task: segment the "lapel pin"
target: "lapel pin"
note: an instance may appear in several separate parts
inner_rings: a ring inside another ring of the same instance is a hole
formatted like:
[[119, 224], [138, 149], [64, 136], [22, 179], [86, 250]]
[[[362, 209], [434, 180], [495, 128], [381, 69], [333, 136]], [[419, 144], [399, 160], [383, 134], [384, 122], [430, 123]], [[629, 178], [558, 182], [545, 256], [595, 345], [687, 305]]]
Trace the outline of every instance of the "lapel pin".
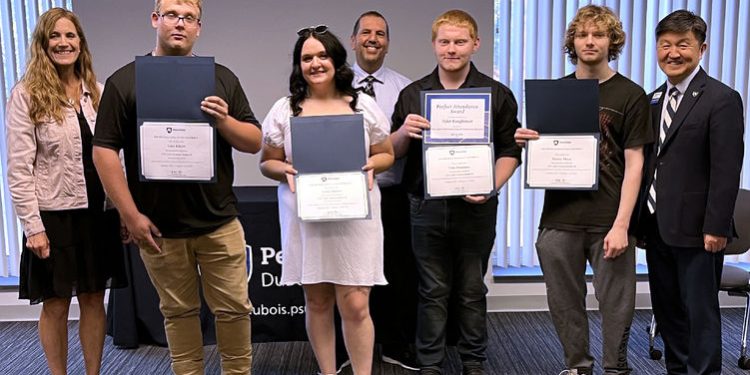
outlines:
[[693, 97], [697, 97], [699, 93], [698, 91], [693, 91], [692, 94]]
[[657, 104], [662, 95], [662, 93], [660, 90], [659, 92], [655, 92], [652, 97], [651, 102], [652, 105]]

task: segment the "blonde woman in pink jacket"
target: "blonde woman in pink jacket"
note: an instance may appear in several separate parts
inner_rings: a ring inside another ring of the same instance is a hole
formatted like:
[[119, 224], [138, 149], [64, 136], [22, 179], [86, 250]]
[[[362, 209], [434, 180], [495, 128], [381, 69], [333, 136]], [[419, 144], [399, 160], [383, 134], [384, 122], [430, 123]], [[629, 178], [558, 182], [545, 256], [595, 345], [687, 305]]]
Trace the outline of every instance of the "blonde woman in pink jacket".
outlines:
[[102, 86], [96, 80], [92, 67], [91, 57], [81, 25], [76, 15], [62, 8], [53, 8], [41, 16], [34, 31], [30, 47], [30, 57], [24, 76], [13, 89], [6, 108], [8, 183], [15, 209], [24, 230], [23, 250], [20, 267], [19, 298], [43, 304], [39, 324], [39, 336], [51, 374], [67, 374], [67, 319], [71, 298], [76, 295], [80, 308], [79, 333], [87, 374], [99, 374], [105, 330], [104, 292], [106, 288], [126, 286], [117, 212], [107, 209], [105, 195], [92, 161], [92, 139]]

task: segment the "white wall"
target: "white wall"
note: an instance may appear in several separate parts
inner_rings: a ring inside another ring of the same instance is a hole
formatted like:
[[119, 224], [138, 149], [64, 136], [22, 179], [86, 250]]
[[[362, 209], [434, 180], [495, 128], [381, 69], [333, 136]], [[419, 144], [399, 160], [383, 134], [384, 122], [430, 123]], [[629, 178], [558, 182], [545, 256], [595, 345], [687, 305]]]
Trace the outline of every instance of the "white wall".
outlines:
[[[431, 24], [436, 16], [448, 9], [460, 8], [472, 14], [478, 22], [480, 35], [483, 45], [474, 58], [477, 68], [492, 76], [494, 5], [492, 0], [453, 1], [445, 0], [386, 0], [374, 1], [352, 0], [206, 0], [203, 5], [202, 30], [194, 52], [199, 55], [216, 56], [216, 61], [230, 67], [239, 78], [257, 118], [261, 121], [274, 102], [279, 98], [288, 94], [288, 76], [291, 69], [291, 53], [297, 37], [296, 31], [303, 27], [325, 24], [348, 46], [354, 22], [361, 13], [370, 10], [380, 11], [389, 20], [391, 43], [386, 64], [414, 80], [426, 75], [436, 66], [431, 47]], [[147, 53], [155, 47], [156, 35], [150, 24], [150, 14], [153, 9], [154, 0], [73, 0], [74, 10], [80, 17], [94, 58], [95, 71], [102, 82], [119, 67], [133, 60], [135, 56]], [[276, 185], [273, 181], [261, 177], [258, 168], [258, 156], [235, 153], [235, 186]]]

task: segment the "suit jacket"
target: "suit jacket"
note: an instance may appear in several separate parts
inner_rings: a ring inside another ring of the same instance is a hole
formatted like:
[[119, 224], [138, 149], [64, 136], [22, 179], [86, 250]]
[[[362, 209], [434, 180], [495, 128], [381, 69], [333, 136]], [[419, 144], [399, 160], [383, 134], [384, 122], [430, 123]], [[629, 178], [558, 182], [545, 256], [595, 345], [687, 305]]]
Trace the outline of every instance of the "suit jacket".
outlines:
[[[701, 68], [689, 85], [683, 97], [659, 152], [657, 142], [645, 149], [644, 175], [640, 196], [639, 213], [641, 226], [652, 221], [643, 219], [649, 212], [646, 202], [656, 166], [658, 170], [656, 185], [656, 218], [660, 235], [667, 245], [678, 247], [704, 247], [703, 234], [709, 234], [731, 238], [735, 237], [733, 217], [734, 206], [739, 187], [744, 148], [743, 135], [744, 131], [743, 108], [741, 97], [737, 92], [709, 76]], [[658, 136], [662, 123], [663, 100], [668, 97], [665, 83], [648, 96], [652, 105], [652, 123]], [[648, 228], [639, 228], [638, 235], [647, 241]], [[658, 101], [652, 100], [656, 92], [662, 93]]]

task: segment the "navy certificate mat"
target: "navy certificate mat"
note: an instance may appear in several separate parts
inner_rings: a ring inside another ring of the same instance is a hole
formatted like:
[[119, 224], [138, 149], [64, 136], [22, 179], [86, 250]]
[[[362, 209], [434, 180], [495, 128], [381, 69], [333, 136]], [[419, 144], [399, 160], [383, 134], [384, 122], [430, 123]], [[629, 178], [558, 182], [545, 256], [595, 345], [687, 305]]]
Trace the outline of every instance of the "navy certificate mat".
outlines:
[[585, 134], [590, 133], [599, 133], [599, 104], [598, 81], [587, 79], [582, 80], [574, 79], [557, 79], [555, 80], [525, 80], [526, 121], [527, 128], [543, 133], [554, 133], [558, 134], [573, 133]]
[[324, 173], [354, 171], [359, 171], [366, 163], [368, 149], [365, 144], [364, 121], [362, 114], [353, 114], [349, 115], [310, 116], [300, 117], [292, 117], [290, 121], [293, 161], [294, 168], [300, 173]]
[[213, 57], [142, 56], [135, 58], [137, 114], [139, 119], [187, 122], [206, 122], [213, 123], [213, 118], [201, 110], [200, 103], [204, 98], [215, 94], [215, 63]]

